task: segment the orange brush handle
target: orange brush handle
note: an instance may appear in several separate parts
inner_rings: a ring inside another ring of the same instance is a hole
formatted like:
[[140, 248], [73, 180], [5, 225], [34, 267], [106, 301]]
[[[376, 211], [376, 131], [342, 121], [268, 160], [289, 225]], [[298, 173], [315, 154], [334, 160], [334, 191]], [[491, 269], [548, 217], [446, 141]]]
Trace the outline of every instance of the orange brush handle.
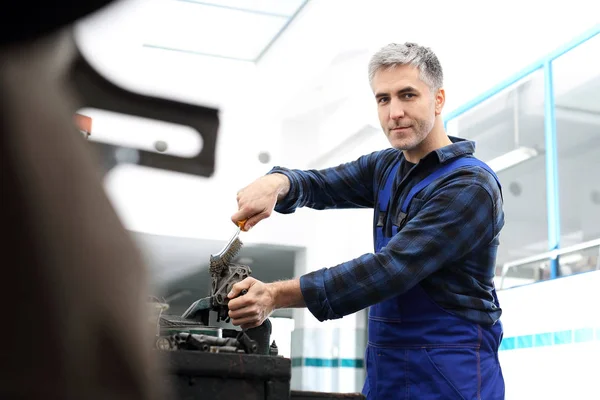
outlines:
[[243, 219], [245, 220], [238, 221], [237, 224], [240, 229], [243, 230], [246, 222], [247, 222], [247, 219]]

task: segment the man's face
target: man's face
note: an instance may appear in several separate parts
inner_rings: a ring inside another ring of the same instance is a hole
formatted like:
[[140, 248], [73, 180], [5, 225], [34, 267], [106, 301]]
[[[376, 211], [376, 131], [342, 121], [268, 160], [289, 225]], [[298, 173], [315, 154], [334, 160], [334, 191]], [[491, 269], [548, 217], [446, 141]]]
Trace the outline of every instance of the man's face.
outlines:
[[427, 136], [433, 128], [436, 116], [440, 113], [443, 102], [443, 92], [439, 89], [437, 93], [432, 93], [428, 85], [420, 79], [420, 73], [418, 69], [410, 65], [402, 65], [391, 68], [385, 68], [377, 71], [372, 81], [372, 88], [376, 98], [380, 123], [392, 147], [401, 150], [411, 150], [417, 147]]

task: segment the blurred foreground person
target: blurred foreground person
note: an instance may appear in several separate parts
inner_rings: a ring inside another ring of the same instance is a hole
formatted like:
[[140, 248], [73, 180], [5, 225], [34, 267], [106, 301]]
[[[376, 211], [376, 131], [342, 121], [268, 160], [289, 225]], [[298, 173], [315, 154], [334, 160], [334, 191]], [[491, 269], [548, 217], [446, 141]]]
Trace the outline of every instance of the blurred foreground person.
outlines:
[[98, 167], [90, 158], [91, 153], [73, 123], [76, 102], [68, 78], [74, 47], [69, 24], [109, 2], [101, 0], [75, 3], [64, 1], [26, 2], [27, 10], [5, 8], [0, 18], [0, 167], [2, 178], [1, 225], [3, 240], [2, 312], [0, 399], [112, 399], [144, 400], [156, 398], [154, 370], [147, 331], [146, 285], [141, 257], [116, 215], [104, 192]]

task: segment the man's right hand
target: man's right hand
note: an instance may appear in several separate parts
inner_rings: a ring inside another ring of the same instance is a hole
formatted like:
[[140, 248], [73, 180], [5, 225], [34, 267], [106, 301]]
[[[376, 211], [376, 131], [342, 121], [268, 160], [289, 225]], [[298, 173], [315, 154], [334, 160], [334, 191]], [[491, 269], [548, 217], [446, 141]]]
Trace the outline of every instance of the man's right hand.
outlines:
[[230, 217], [236, 225], [238, 221], [247, 220], [243, 228], [246, 232], [260, 221], [270, 216], [278, 200], [282, 199], [287, 195], [290, 185], [289, 179], [283, 174], [276, 173], [263, 176], [253, 182], [249, 185], [242, 189], [237, 193], [238, 211]]

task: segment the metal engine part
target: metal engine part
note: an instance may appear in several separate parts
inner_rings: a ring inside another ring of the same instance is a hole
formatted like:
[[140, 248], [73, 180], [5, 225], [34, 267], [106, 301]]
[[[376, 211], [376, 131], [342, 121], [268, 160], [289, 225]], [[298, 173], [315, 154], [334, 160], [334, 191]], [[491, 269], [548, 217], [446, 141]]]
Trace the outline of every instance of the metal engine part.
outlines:
[[249, 266], [231, 263], [226, 267], [221, 268], [217, 271], [211, 271], [211, 291], [209, 296], [196, 301], [182, 314], [182, 318], [190, 320], [200, 321], [205, 325], [209, 325], [209, 311], [217, 312], [217, 322], [224, 321], [229, 323], [228, 310], [228, 304], [229, 300], [226, 296], [235, 284], [250, 276], [252, 272]]
[[240, 264], [230, 263], [227, 267], [213, 273], [211, 273], [211, 292], [210, 296], [212, 300], [212, 304], [213, 310], [217, 312], [217, 321], [229, 321], [228, 312], [228, 304], [229, 300], [227, 295], [231, 290], [233, 285], [241, 281], [250, 276], [252, 272], [249, 266]]
[[177, 348], [185, 350], [192, 350], [208, 352], [228, 352], [252, 354], [256, 353], [258, 349], [256, 342], [252, 340], [242, 331], [236, 337], [220, 338], [204, 335], [200, 335], [185, 333], [181, 333], [171, 336], [171, 341]]

